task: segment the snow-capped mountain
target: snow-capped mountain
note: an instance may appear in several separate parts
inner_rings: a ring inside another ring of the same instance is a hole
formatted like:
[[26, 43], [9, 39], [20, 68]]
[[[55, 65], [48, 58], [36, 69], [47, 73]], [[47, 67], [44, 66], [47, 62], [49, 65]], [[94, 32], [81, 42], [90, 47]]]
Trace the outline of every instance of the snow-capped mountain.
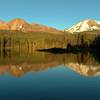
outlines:
[[95, 20], [91, 19], [87, 19], [87, 20], [82, 21], [68, 29], [66, 29], [64, 30], [72, 33], [76, 32], [80, 32], [89, 31], [100, 30], [100, 21]]

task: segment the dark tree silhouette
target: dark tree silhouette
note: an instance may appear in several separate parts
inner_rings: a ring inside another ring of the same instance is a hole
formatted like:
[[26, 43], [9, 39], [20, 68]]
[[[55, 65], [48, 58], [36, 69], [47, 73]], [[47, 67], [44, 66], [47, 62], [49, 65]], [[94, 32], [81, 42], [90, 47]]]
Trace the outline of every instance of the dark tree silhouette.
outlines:
[[100, 36], [97, 36], [94, 40], [90, 45], [90, 48], [98, 50], [100, 50]]

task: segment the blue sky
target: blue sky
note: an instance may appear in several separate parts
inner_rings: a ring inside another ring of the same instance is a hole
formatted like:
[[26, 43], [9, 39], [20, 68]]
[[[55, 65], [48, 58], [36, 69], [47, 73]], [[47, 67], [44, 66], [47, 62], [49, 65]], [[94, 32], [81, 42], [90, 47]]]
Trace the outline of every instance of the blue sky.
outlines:
[[95, 19], [100, 20], [100, 0], [0, 0], [0, 19], [5, 20], [3, 21], [8, 21], [15, 18], [21, 18], [27, 21], [28, 22], [33, 23], [33, 22], [42, 24], [54, 27], [59, 29], [63, 29], [67, 27], [71, 27], [74, 24], [80, 21], [81, 20], [88, 19], [86, 18], [91, 18]]

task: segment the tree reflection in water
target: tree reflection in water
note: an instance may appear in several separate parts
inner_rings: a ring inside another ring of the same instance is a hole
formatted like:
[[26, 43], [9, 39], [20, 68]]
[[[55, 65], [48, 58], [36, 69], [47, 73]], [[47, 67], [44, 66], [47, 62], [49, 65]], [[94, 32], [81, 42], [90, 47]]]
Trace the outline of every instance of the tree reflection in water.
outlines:
[[2, 74], [8, 72], [12, 75], [16, 77], [20, 77], [29, 72], [36, 72], [44, 70], [48, 70], [48, 68], [53, 68], [58, 66], [59, 65], [64, 64], [66, 68], [67, 67], [68, 67], [73, 70], [77, 72], [82, 75], [86, 76], [90, 76], [99, 75], [100, 71], [100, 62], [98, 53], [81, 52], [73, 53], [72, 52], [60, 54], [55, 54], [47, 52], [35, 52], [37, 51], [29, 52], [25, 51], [21, 50], [22, 51], [17, 50], [7, 49], [0, 49], [0, 73]]

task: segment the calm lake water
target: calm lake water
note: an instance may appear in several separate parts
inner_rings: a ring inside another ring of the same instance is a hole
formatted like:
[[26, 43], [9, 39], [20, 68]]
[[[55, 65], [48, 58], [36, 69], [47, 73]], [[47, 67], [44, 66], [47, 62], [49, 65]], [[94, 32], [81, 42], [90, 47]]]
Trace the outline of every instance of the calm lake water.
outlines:
[[0, 53], [0, 100], [100, 100], [100, 62], [99, 55], [97, 54], [83, 53], [53, 54], [45, 52], [34, 52], [28, 51], [28, 52], [9, 50], [10, 49], [6, 50], [1, 50]]

